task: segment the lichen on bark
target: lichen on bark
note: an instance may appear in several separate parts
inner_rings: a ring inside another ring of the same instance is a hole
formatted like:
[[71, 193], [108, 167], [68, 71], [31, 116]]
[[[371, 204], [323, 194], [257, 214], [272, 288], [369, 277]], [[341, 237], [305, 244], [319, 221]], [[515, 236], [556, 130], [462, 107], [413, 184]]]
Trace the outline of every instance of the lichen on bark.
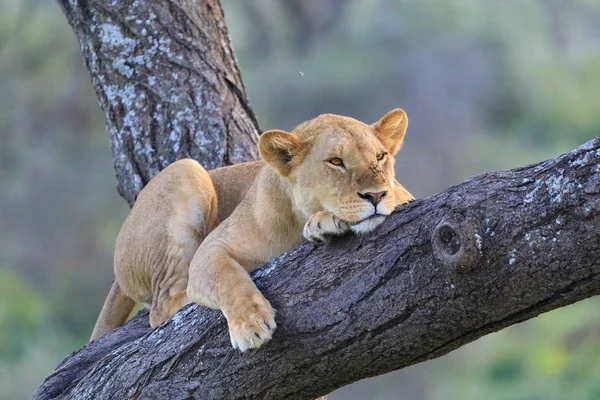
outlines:
[[106, 126], [110, 136], [119, 193], [132, 205], [143, 186], [162, 169], [178, 159], [189, 157], [196, 159], [208, 169], [257, 159], [258, 124], [248, 101], [228, 35], [219, 1], [144, 1], [58, 0], [77, 36], [106, 120]]

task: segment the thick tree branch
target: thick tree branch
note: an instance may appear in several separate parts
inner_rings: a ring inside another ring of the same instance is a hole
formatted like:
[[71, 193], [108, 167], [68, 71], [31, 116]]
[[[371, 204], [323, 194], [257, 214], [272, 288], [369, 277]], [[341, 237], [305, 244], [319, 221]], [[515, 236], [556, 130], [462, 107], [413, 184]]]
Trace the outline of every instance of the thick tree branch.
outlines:
[[164, 167], [181, 158], [190, 157], [202, 163], [207, 169], [257, 159], [258, 125], [248, 101], [227, 32], [222, 11], [218, 0], [156, 0], [150, 1], [58, 0], [80, 43], [93, 85], [105, 115], [107, 129], [110, 135], [119, 193], [132, 205], [143, 186]]
[[600, 138], [553, 160], [515, 170], [482, 174], [435, 196], [402, 207], [371, 235], [363, 237], [348, 236], [329, 244], [307, 244], [278, 258], [255, 274], [256, 283], [277, 310], [278, 329], [272, 341], [257, 351], [243, 354], [231, 348], [224, 318], [217, 312], [191, 304], [151, 333], [145, 311], [129, 323], [70, 355], [34, 394], [33, 399], [62, 398], [107, 398], [310, 399], [355, 381], [440, 356], [482, 336], [548, 311], [600, 293]]

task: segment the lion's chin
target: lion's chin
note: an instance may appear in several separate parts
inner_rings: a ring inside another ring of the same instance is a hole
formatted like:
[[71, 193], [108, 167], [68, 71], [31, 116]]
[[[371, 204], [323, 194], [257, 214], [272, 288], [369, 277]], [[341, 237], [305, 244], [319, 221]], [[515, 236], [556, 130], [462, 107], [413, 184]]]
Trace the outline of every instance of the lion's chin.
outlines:
[[350, 229], [357, 234], [366, 234], [371, 232], [385, 220], [386, 216], [384, 215], [373, 215], [363, 220], [356, 223], [349, 224]]

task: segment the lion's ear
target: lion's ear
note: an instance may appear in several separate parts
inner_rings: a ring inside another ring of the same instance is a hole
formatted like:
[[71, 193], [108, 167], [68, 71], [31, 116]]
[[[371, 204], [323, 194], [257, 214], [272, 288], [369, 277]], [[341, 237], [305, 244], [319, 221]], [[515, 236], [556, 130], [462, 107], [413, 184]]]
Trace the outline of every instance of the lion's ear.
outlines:
[[402, 145], [408, 124], [408, 120], [405, 112], [401, 109], [394, 109], [386, 114], [378, 121], [372, 125], [375, 130], [375, 133], [378, 138], [391, 154], [397, 153], [400, 149]]
[[264, 132], [260, 137], [259, 142], [259, 150], [265, 162], [277, 170], [280, 175], [284, 176], [288, 176], [292, 170], [294, 166], [299, 164], [304, 153], [305, 145], [296, 135], [280, 130], [272, 130]]

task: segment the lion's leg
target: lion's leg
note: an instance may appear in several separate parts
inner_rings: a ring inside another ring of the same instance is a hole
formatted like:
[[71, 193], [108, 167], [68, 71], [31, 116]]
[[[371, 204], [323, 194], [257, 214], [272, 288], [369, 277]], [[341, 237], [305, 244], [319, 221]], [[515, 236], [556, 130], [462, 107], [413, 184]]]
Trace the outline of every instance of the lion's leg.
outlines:
[[199, 250], [195, 256], [190, 267], [190, 277], [187, 290], [189, 299], [201, 305], [222, 310], [228, 322], [231, 343], [234, 348], [238, 348], [242, 351], [259, 347], [271, 338], [276, 326], [274, 318], [274, 311], [269, 302], [255, 286], [246, 270], [238, 263], [222, 248], [218, 244]]
[[207, 213], [203, 219], [207, 224], [203, 229], [197, 228], [191, 233], [188, 227], [183, 227], [180, 233], [171, 237], [170, 256], [168, 261], [155, 277], [153, 284], [153, 299], [150, 314], [150, 323], [153, 329], [171, 317], [179, 310], [190, 302], [187, 295], [187, 290], [190, 264], [196, 251], [209, 232], [211, 232], [218, 223], [216, 214]]
[[[174, 315], [177, 311], [190, 302], [187, 296], [187, 288], [190, 264], [195, 253], [200, 245], [209, 234], [219, 224], [217, 199], [211, 179], [207, 174], [198, 174], [203, 178], [194, 180], [195, 187], [193, 191], [183, 191], [173, 202], [173, 209], [174, 213], [167, 222], [167, 236], [165, 250], [165, 261], [161, 268], [156, 268], [152, 279], [152, 304], [150, 314], [150, 323], [153, 329]], [[198, 164], [198, 170], [204, 171]]]

